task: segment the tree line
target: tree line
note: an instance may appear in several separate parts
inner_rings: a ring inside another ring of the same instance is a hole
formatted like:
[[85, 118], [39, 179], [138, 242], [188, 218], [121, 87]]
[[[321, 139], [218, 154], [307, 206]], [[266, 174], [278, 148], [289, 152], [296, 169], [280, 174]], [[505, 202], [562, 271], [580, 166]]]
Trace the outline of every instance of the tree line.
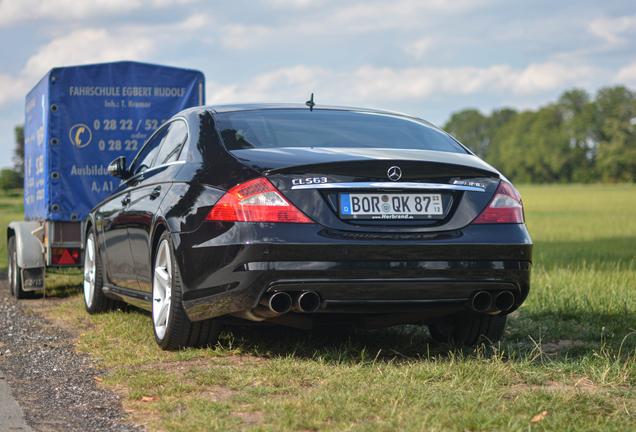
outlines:
[[0, 189], [2, 189], [6, 196], [11, 190], [23, 188], [24, 160], [24, 125], [19, 125], [14, 127], [15, 146], [13, 154], [13, 160], [14, 164], [13, 169], [2, 169], [0, 172]]
[[[601, 88], [593, 98], [583, 89], [574, 89], [564, 92], [556, 102], [534, 111], [518, 111], [508, 108], [496, 109], [488, 117], [475, 109], [466, 109], [453, 114], [443, 128], [479, 156], [484, 159], [513, 181], [524, 183], [613, 182], [636, 182], [636, 93], [623, 86]], [[17, 125], [15, 131], [14, 168], [2, 170], [0, 174], [0, 188], [6, 192], [11, 189], [22, 187], [24, 168], [24, 125]]]
[[521, 112], [507, 108], [495, 110], [487, 117], [475, 109], [467, 109], [453, 114], [443, 128], [475, 153], [499, 170], [512, 181], [524, 183], [611, 182], [636, 182], [636, 93], [623, 86], [601, 88], [593, 98], [583, 89], [574, 89], [564, 92], [556, 102], [534, 111], [530, 110]]

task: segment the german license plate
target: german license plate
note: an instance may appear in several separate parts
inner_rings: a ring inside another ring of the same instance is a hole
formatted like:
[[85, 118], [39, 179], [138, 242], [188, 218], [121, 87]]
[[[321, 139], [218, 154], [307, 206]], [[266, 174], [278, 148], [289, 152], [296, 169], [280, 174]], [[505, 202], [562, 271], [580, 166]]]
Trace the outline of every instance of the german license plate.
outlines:
[[372, 193], [357, 194], [341, 193], [340, 198], [339, 215], [344, 219], [384, 219], [389, 220], [412, 219], [440, 219], [444, 214], [441, 194], [394, 194]]

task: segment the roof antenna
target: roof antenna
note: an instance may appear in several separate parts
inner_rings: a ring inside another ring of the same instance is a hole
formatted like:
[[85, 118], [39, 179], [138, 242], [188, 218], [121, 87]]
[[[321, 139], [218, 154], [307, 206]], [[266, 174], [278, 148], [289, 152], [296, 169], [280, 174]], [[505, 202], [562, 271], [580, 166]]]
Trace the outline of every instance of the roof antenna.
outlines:
[[306, 105], [310, 107], [310, 111], [313, 111], [313, 106], [314, 108], [315, 104], [313, 100], [314, 96], [314, 93], [311, 94], [311, 98], [310, 100], [306, 102]]

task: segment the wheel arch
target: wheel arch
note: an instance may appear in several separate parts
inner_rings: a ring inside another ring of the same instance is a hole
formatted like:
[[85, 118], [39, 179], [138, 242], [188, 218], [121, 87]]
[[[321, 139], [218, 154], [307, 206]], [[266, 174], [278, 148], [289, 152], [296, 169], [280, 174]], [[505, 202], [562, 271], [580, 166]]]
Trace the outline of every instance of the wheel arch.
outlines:
[[151, 266], [154, 266], [159, 241], [164, 232], [169, 232], [167, 225], [163, 219], [158, 219], [155, 224], [153, 230], [152, 240], [151, 247], [150, 252], [151, 250], [151, 261], [150, 259]]
[[[86, 244], [86, 240], [87, 240], [90, 233], [93, 228], [94, 224], [93, 220], [89, 216], [86, 221], [84, 229], [84, 245]], [[99, 243], [97, 239], [96, 239], [98, 247], [99, 247]]]
[[28, 268], [45, 267], [45, 259], [43, 247], [39, 240], [31, 233], [40, 227], [40, 223], [36, 221], [15, 222], [10, 222], [7, 231], [7, 244], [10, 237], [16, 237], [16, 253], [17, 263], [20, 268]]

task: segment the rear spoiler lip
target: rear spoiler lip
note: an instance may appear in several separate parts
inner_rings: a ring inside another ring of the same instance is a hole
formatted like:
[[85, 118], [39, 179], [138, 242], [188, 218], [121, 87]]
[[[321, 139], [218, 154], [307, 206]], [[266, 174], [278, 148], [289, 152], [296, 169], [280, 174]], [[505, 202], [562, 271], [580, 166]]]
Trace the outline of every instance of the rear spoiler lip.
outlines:
[[316, 184], [298, 185], [292, 186], [292, 190], [330, 189], [376, 189], [389, 190], [393, 189], [400, 190], [422, 189], [431, 190], [451, 190], [460, 191], [485, 192], [485, 184], [483, 187], [467, 185], [434, 183], [427, 183], [405, 182], [401, 183], [395, 182], [343, 182], [339, 183], [328, 183]]

